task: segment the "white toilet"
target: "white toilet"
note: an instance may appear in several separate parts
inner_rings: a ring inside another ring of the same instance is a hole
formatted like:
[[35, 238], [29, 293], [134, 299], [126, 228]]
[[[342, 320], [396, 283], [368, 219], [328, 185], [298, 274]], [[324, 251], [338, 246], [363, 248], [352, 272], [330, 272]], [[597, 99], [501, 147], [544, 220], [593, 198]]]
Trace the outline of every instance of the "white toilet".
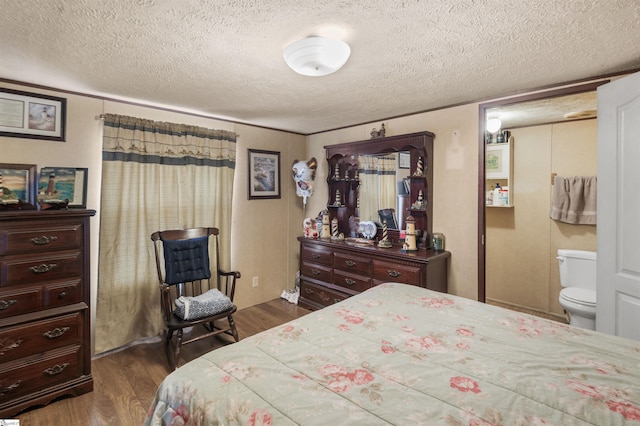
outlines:
[[571, 325], [582, 328], [595, 330], [596, 302], [596, 252], [579, 250], [559, 249], [557, 259], [559, 263], [560, 281], [563, 288], [559, 296], [559, 303], [569, 315]]

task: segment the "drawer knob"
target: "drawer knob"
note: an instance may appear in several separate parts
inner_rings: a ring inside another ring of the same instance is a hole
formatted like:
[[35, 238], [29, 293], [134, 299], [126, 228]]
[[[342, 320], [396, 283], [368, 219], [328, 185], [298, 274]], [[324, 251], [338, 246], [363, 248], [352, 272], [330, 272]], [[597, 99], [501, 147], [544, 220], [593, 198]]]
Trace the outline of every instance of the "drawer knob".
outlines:
[[352, 267], [357, 265], [358, 264], [354, 261], [350, 260], [346, 260], [345, 263], [347, 266]]
[[321, 256], [318, 254], [312, 254], [312, 258], [315, 259], [320, 259]]
[[57, 264], [40, 264], [42, 265], [33, 266], [29, 268], [30, 271], [36, 274], [40, 274], [45, 273], [57, 267]]
[[345, 278], [345, 282], [346, 284], [351, 286], [357, 283], [356, 282], [356, 281], [350, 278]]
[[314, 275], [320, 275], [321, 273], [321, 271], [315, 269], [311, 269], [311, 273]]
[[11, 392], [19, 387], [21, 381], [19, 380], [4, 388], [0, 389], [0, 395], [4, 395]]
[[8, 309], [11, 306], [16, 303], [17, 303], [17, 300], [13, 299], [9, 299], [11, 300], [0, 300], [0, 311]]
[[308, 288], [305, 288], [306, 295], [307, 294], [313, 294], [314, 292], [314, 291]]
[[56, 236], [43, 236], [39, 237], [35, 237], [30, 239], [31, 242], [36, 245], [46, 245], [52, 242], [57, 240], [59, 238]]
[[59, 364], [54, 366], [50, 368], [45, 369], [43, 372], [45, 375], [52, 376], [62, 373], [69, 365], [69, 363], [65, 363], [63, 364]]
[[67, 295], [68, 294], [64, 291], [62, 292], [58, 295], [59, 300], [60, 299], [64, 299]]
[[43, 333], [43, 337], [46, 337], [51, 339], [60, 337], [61, 336], [67, 332], [70, 328], [71, 327], [64, 327], [60, 328], [56, 328], [52, 330], [46, 331], [48, 332]]
[[389, 276], [394, 278], [398, 277], [403, 273], [393, 270], [388, 270], [387, 272]]
[[337, 303], [341, 301], [341, 299], [335, 299], [334, 297], [334, 303]]

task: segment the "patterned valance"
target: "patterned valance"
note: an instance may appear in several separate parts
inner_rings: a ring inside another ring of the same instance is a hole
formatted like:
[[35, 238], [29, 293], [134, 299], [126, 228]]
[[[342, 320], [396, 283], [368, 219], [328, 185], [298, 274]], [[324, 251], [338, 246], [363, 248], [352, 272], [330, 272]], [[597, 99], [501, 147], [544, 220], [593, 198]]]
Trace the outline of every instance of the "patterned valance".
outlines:
[[103, 161], [118, 161], [161, 164], [170, 165], [198, 165], [235, 168], [236, 156], [236, 134], [232, 132], [189, 125], [155, 121], [132, 117], [112, 114], [104, 114]]

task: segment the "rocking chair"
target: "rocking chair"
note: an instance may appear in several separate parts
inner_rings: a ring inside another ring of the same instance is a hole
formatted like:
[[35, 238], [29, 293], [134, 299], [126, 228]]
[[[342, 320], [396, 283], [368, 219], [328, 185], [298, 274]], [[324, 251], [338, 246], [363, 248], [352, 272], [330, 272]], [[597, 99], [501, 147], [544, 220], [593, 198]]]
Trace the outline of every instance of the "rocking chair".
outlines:
[[[165, 324], [164, 343], [168, 362], [173, 369], [177, 369], [182, 345], [192, 343], [208, 337], [223, 334], [231, 335], [236, 342], [240, 339], [232, 316], [238, 308], [233, 304], [236, 280], [241, 277], [240, 272], [234, 271], [228, 272], [220, 269], [219, 257], [218, 228], [204, 227], [179, 230], [155, 231], [151, 236], [154, 246], [155, 257], [160, 288], [162, 314]], [[183, 341], [183, 329], [200, 325], [207, 331]], [[212, 276], [210, 268], [209, 244], [210, 236], [214, 236], [216, 274]]]

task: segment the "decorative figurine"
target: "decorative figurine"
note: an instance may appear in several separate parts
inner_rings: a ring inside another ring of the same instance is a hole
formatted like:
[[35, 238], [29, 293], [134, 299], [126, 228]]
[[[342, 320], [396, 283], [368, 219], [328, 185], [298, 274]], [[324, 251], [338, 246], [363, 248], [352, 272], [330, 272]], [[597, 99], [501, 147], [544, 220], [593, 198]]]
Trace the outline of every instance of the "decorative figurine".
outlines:
[[329, 214], [325, 209], [322, 213], [322, 222], [323, 226], [322, 231], [321, 238], [330, 238], [331, 234], [330, 229], [329, 218]]
[[418, 159], [417, 166], [417, 167], [413, 175], [414, 176], [423, 176], [423, 159], [421, 155]]
[[314, 222], [313, 219], [309, 218], [305, 218], [303, 221], [303, 225], [304, 237], [307, 238], [311, 238], [313, 239], [318, 238], [319, 234]]
[[378, 243], [378, 247], [385, 248], [390, 248], [392, 247], [392, 243], [388, 240], [388, 232], [387, 223], [385, 219], [383, 222], [382, 238]]
[[335, 198], [335, 200], [334, 205], [339, 207], [342, 205], [341, 198], [341, 194], [339, 189], [336, 189]]
[[386, 130], [384, 126], [384, 122], [383, 124], [382, 122], [380, 130], [378, 130], [375, 128], [372, 129], [370, 133], [371, 139], [373, 139], [385, 137]]
[[424, 191], [420, 190], [418, 196], [418, 198], [411, 206], [412, 209], [424, 209], [425, 207], [425, 205], [423, 197], [423, 192]]
[[412, 216], [408, 216], [406, 219], [405, 242], [403, 246], [403, 251], [417, 251], [417, 246], [415, 224], [415, 220]]
[[333, 218], [331, 222], [331, 239], [333, 240], [338, 239], [338, 220], [337, 218]]
[[335, 166], [333, 180], [340, 180], [340, 176], [339, 165], [337, 162]]

